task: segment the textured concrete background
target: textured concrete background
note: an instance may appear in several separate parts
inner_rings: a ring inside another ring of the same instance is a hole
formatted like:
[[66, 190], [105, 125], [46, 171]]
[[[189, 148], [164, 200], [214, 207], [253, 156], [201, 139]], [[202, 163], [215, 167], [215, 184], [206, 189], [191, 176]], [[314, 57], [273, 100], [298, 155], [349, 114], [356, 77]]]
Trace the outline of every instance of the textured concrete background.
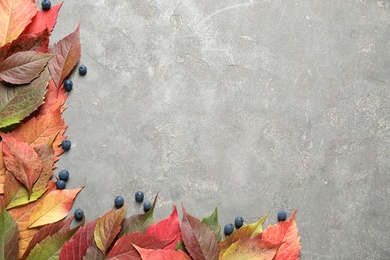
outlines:
[[65, 0], [53, 38], [53, 42], [69, 34], [81, 23], [82, 53], [81, 62], [87, 65], [89, 70], [85, 78], [73, 74], [75, 87], [68, 101], [65, 116], [73, 146], [70, 152], [61, 157], [58, 169], [65, 168], [71, 172], [70, 188], [87, 185], [74, 204], [85, 210], [89, 220], [102, 215], [111, 208], [116, 194], [124, 196], [129, 205], [128, 214], [143, 212], [134, 202], [133, 195], [136, 190], [144, 190], [149, 201], [160, 190], [156, 218], [160, 219], [170, 213], [172, 204], [183, 202], [189, 212], [200, 218], [210, 214], [218, 204], [221, 225], [234, 221], [238, 214], [252, 222], [270, 210], [269, 224], [275, 222], [278, 209], [298, 210], [297, 220], [302, 244], [301, 259], [390, 259], [390, 212], [389, 208], [390, 182], [390, 2], [386, 0], [225, 0], [190, 1], [186, 0]]

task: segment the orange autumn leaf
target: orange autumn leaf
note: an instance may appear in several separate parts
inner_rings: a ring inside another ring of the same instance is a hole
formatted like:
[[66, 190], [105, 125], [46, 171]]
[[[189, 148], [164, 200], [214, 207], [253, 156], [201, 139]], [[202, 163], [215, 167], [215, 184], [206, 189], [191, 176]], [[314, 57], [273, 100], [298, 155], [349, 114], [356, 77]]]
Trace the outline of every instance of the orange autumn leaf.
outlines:
[[69, 95], [65, 90], [63, 87], [57, 88], [53, 80], [51, 78], [48, 85], [48, 90], [45, 96], [45, 103], [38, 108], [38, 111], [36, 111], [35, 115], [42, 115], [46, 114], [51, 113], [59, 109], [60, 109], [61, 114], [66, 108], [64, 104], [67, 99]]
[[37, 12], [36, 4], [30, 1], [20, 0], [1, 0], [0, 3], [0, 47], [11, 41], [15, 39], [22, 33], [25, 28], [31, 21]]
[[142, 260], [168, 260], [172, 259], [179, 260], [189, 260], [191, 259], [184, 251], [178, 250], [180, 251], [166, 250], [161, 250], [146, 249], [133, 245], [140, 255]]
[[83, 187], [71, 190], [55, 190], [50, 192], [47, 196], [40, 200], [37, 206], [32, 213], [27, 226], [31, 228], [41, 226], [49, 223], [53, 223], [58, 221], [66, 217], [73, 204], [73, 202], [77, 194], [81, 191]]
[[274, 245], [268, 244], [262, 241], [260, 237], [252, 238], [246, 237], [240, 239], [234, 243], [228, 248], [220, 259], [222, 260], [233, 259], [247, 259], [268, 260], [272, 260], [276, 253], [278, 245]]

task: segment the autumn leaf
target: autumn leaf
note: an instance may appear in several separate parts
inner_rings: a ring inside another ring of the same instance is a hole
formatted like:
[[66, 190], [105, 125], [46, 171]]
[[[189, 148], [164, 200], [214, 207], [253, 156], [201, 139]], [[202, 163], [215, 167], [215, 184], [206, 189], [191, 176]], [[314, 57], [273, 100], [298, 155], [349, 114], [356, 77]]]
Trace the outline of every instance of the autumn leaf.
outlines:
[[219, 250], [218, 243], [216, 236], [212, 230], [208, 226], [186, 212], [184, 206], [182, 206], [183, 214], [181, 229], [184, 244], [191, 257], [195, 259], [218, 259]]
[[0, 198], [0, 211], [1, 209], [0, 216], [0, 259], [7, 259], [14, 260], [18, 259], [18, 242], [19, 232], [18, 227], [16, 223], [10, 214], [5, 210], [4, 205], [3, 206]]
[[151, 224], [146, 231], [145, 234], [155, 236], [162, 239], [171, 240], [172, 242], [161, 249], [174, 250], [177, 243], [177, 242], [181, 240], [181, 235], [180, 224], [177, 209], [175, 205], [174, 204], [174, 209], [170, 216], [162, 220], [155, 224]]
[[[2, 149], [2, 142], [0, 142], [0, 195], [4, 193], [5, 174], [6, 170], [4, 165]], [[0, 138], [2, 138], [1, 135]]]
[[1, 0], [0, 3], [0, 47], [7, 43], [17, 38], [31, 21], [31, 20], [35, 15], [37, 11], [35, 3], [30, 1], [20, 0]]
[[[81, 259], [85, 256], [88, 249], [91, 245], [93, 241], [94, 231], [96, 224], [97, 220], [95, 220], [89, 223], [88, 223], [83, 227], [80, 228], [69, 241], [65, 243], [63, 247], [59, 256], [59, 260], [77, 260]], [[99, 252], [101, 250], [97, 249]]]
[[33, 148], [26, 143], [19, 141], [13, 137], [3, 136], [3, 150], [4, 162], [6, 169], [12, 173], [28, 190], [28, 195], [30, 196], [34, 183], [38, 180], [43, 167], [42, 161], [40, 159], [38, 155]]
[[118, 239], [110, 251], [105, 260], [118, 260], [137, 259], [141, 259], [139, 254], [133, 245], [136, 245], [143, 248], [150, 249], [161, 249], [172, 243], [173, 239], [164, 239], [144, 233], [137, 232], [135, 233], [127, 234]]
[[23, 34], [29, 34], [41, 32], [47, 28], [50, 33], [53, 30], [57, 20], [58, 13], [62, 5], [62, 2], [52, 7], [48, 10], [44, 10], [38, 11], [34, 17], [33, 17], [32, 21], [25, 29], [22, 33]]
[[228, 248], [220, 259], [222, 260], [235, 259], [246, 259], [267, 260], [272, 260], [275, 256], [278, 245], [273, 245], [262, 242], [260, 237], [252, 238], [246, 237], [240, 239], [234, 243]]
[[81, 190], [83, 188], [78, 188], [71, 190], [56, 190], [52, 191], [45, 197], [39, 202], [37, 206], [32, 213], [29, 220], [28, 225], [31, 228], [40, 226], [58, 221], [66, 217], [71, 207], [76, 196]]
[[0, 48], [0, 63], [13, 54], [20, 52], [29, 51], [34, 51], [42, 53], [48, 52], [49, 36], [49, 31], [46, 29], [41, 32], [32, 34], [27, 34], [19, 36], [18, 38]]
[[102, 252], [104, 256], [107, 250], [119, 232], [121, 228], [121, 224], [123, 219], [125, 215], [125, 205], [119, 209], [110, 211], [103, 216], [98, 219], [95, 227], [94, 234], [94, 239], [97, 246]]
[[81, 47], [80, 45], [79, 26], [75, 31], [55, 44], [48, 52], [52, 54], [56, 54], [56, 56], [51, 59], [48, 66], [52, 76], [52, 78], [57, 87], [60, 87], [64, 80], [69, 74], [78, 62], [80, 58]]
[[260, 236], [262, 232], [262, 227], [264, 222], [268, 216], [269, 213], [267, 213], [257, 222], [244, 226], [239, 229], [235, 231], [224, 240], [219, 243], [219, 250], [220, 248], [219, 254], [220, 258], [221, 258], [225, 251], [234, 243], [240, 239], [245, 238], [256, 238]]
[[221, 227], [218, 221], [218, 208], [216, 207], [214, 211], [209, 217], [203, 218], [202, 223], [204, 223], [214, 232], [216, 236], [218, 241], [220, 241], [222, 236], [221, 231]]
[[61, 114], [66, 108], [66, 106], [63, 106], [69, 95], [65, 90], [63, 87], [63, 83], [58, 89], [53, 81], [54, 80], [50, 80], [48, 86], [48, 90], [45, 96], [45, 103], [39, 107], [39, 109], [33, 114], [36, 116], [42, 115], [54, 112], [54, 111], [59, 110]]
[[85, 255], [82, 259], [85, 260], [104, 260], [105, 258], [103, 254], [96, 245], [94, 241], [93, 241], [92, 245], [88, 248]]
[[18, 123], [23, 119], [29, 115], [39, 107], [43, 102], [44, 97], [47, 90], [46, 89], [49, 79], [49, 73], [46, 68], [40, 75], [39, 77], [27, 85], [15, 86], [10, 85], [0, 81], [0, 128], [8, 126], [13, 124]]
[[26, 51], [22, 52], [18, 52], [12, 55], [6, 59], [0, 65], [0, 78], [9, 83], [14, 84], [25, 84], [29, 83], [34, 79], [38, 77], [45, 67], [50, 59], [54, 56], [49, 54], [44, 54], [33, 51]]
[[298, 234], [298, 230], [295, 219], [296, 217], [296, 210], [294, 210], [291, 218], [285, 221], [279, 221], [276, 225], [268, 227], [263, 233], [261, 238], [263, 242], [274, 244], [281, 244], [276, 253], [275, 260], [295, 260], [299, 258], [299, 254], [301, 247], [299, 242], [300, 238]]
[[171, 259], [180, 260], [191, 260], [191, 259], [187, 254], [182, 251], [162, 250], [158, 250], [146, 249], [133, 245], [134, 247], [140, 255], [142, 259], [143, 260], [167, 260]]

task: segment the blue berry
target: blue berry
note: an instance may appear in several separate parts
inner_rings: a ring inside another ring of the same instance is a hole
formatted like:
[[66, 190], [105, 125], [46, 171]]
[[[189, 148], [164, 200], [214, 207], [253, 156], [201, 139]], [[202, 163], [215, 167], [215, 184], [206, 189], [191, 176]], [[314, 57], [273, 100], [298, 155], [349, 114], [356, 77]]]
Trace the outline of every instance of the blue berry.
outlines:
[[116, 197], [114, 203], [115, 201], [115, 207], [119, 209], [120, 208], [124, 205], [124, 198], [122, 196], [118, 196]]
[[71, 141], [68, 139], [64, 139], [66, 140], [63, 140], [61, 144], [62, 148], [66, 151], [70, 150], [71, 146]]
[[234, 228], [233, 224], [229, 223], [230, 224], [226, 224], [224, 227], [224, 232], [226, 236], [231, 235], [234, 229]]
[[235, 225], [237, 229], [238, 229], [243, 226], [244, 221], [243, 217], [239, 216], [240, 217], [236, 217], [235, 221]]
[[135, 198], [136, 202], [141, 203], [144, 199], [144, 193], [141, 191], [137, 191], [135, 194]]
[[87, 67], [84, 65], [80, 65], [78, 69], [80, 75], [82, 76], [86, 75], [87, 71]]
[[287, 218], [287, 212], [283, 210], [282, 210], [280, 211], [279, 211], [277, 215], [278, 219], [278, 221], [285, 221]]
[[65, 181], [65, 182], [68, 181], [69, 177], [69, 171], [65, 170], [61, 170], [59, 173], [59, 179]]
[[51, 4], [50, 0], [43, 0], [41, 3], [42, 9], [46, 11], [50, 9], [51, 8]]
[[150, 202], [149, 201], [145, 201], [147, 202], [144, 202], [143, 207], [144, 207], [144, 211], [147, 212], [151, 209], [152, 206]]
[[68, 92], [70, 92], [72, 90], [73, 86], [73, 82], [70, 80], [68, 79], [64, 81], [64, 89]]
[[76, 209], [74, 212], [74, 216], [77, 221], [78, 221], [82, 220], [84, 215], [84, 211], [81, 209]]
[[60, 189], [61, 190], [65, 188], [66, 184], [67, 183], [63, 180], [58, 180], [57, 179], [56, 184], [57, 189]]

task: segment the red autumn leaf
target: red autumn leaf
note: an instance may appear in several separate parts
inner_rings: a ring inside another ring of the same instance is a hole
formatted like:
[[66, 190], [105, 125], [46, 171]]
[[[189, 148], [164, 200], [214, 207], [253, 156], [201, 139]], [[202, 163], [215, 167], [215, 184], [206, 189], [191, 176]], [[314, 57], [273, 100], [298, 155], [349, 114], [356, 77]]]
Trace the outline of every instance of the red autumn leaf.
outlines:
[[47, 64], [52, 55], [39, 53], [34, 51], [26, 51], [24, 52], [18, 52], [12, 55], [6, 59], [0, 65], [0, 78], [9, 83], [14, 84], [25, 84], [29, 83], [34, 79], [38, 77], [44, 68]]
[[242, 238], [237, 241], [230, 246], [225, 252], [222, 257], [220, 257], [221, 260], [232, 259], [249, 259], [268, 260], [272, 260], [275, 256], [278, 245], [274, 245], [268, 244], [262, 241], [260, 237], [254, 238], [245, 237], [247, 238]]
[[155, 236], [162, 239], [170, 240], [173, 242], [161, 249], [174, 250], [177, 243], [177, 242], [181, 240], [181, 236], [180, 225], [179, 219], [176, 206], [174, 204], [174, 209], [170, 216], [160, 221], [156, 224], [151, 224], [146, 231], [145, 234]]
[[47, 224], [56, 222], [66, 217], [71, 207], [76, 196], [81, 190], [83, 188], [78, 188], [71, 190], [56, 190], [52, 191], [40, 201], [37, 206], [32, 213], [29, 220], [28, 225], [31, 228], [41, 226]]
[[26, 143], [19, 141], [13, 137], [3, 136], [3, 149], [4, 163], [8, 171], [9, 171], [27, 188], [29, 196], [31, 194], [32, 188], [34, 184], [38, 179], [42, 170], [43, 166], [41, 161], [38, 155], [33, 148]]
[[45, 96], [45, 103], [39, 107], [39, 108], [34, 115], [37, 116], [46, 114], [51, 113], [57, 110], [60, 110], [61, 114], [65, 109], [66, 108], [64, 105], [65, 101], [67, 100], [68, 94], [63, 87], [57, 88], [55, 84], [52, 79], [49, 82], [48, 87], [48, 91]]
[[195, 259], [218, 259], [219, 251], [218, 241], [214, 232], [205, 224], [196, 218], [188, 214], [182, 205], [183, 215], [181, 229], [184, 244], [191, 257]]
[[298, 229], [296, 225], [295, 219], [296, 215], [296, 210], [294, 210], [291, 218], [285, 221], [279, 221], [276, 225], [268, 227], [262, 234], [262, 241], [273, 244], [281, 244], [277, 251], [276, 255], [274, 259], [277, 260], [294, 260], [299, 259], [299, 254], [301, 247], [299, 242], [300, 238], [298, 234]]
[[43, 227], [36, 233], [30, 242], [24, 254], [23, 259], [25, 259], [34, 247], [43, 240], [47, 237], [53, 235], [61, 230], [66, 232], [70, 230], [70, 226], [73, 219], [73, 217], [70, 218], [56, 223], [55, 223], [47, 225]]
[[45, 10], [39, 11], [36, 14], [33, 18], [31, 23], [26, 27], [22, 34], [30, 34], [40, 32], [46, 29], [46, 28], [51, 32], [56, 24], [57, 20], [58, 13], [62, 5], [62, 1], [61, 3], [51, 7], [49, 10]]
[[13, 54], [24, 51], [34, 51], [44, 53], [48, 52], [49, 36], [49, 31], [46, 29], [38, 33], [21, 35], [16, 39], [0, 48], [0, 63]]
[[105, 255], [107, 250], [110, 246], [119, 232], [121, 228], [121, 224], [125, 214], [126, 207], [124, 205], [122, 208], [115, 210], [111, 210], [102, 217], [98, 219], [95, 227], [94, 234], [94, 240], [98, 248], [102, 251], [103, 255]]
[[17, 38], [31, 21], [31, 20], [35, 15], [37, 11], [35, 3], [24, 1], [26, 0], [1, 0], [0, 3], [0, 47], [7, 43]]
[[116, 260], [139, 259], [141, 259], [139, 254], [133, 245], [136, 245], [143, 248], [150, 249], [161, 249], [170, 244], [173, 241], [159, 238], [151, 235], [145, 234], [138, 232], [135, 233], [127, 234], [118, 239], [109, 253], [105, 259]]
[[0, 195], [4, 193], [4, 189], [5, 175], [6, 170], [5, 167], [3, 159], [2, 146], [2, 142], [0, 142]]
[[97, 219], [92, 222], [88, 223], [83, 227], [79, 229], [69, 241], [65, 243], [63, 247], [59, 256], [59, 260], [82, 260], [86, 253], [88, 248], [90, 247], [93, 241], [94, 231], [96, 225]]
[[178, 260], [191, 260], [191, 259], [187, 254], [180, 250], [179, 251], [167, 250], [159, 250], [145, 249], [134, 245], [134, 247], [138, 252], [143, 260], [169, 260], [173, 259]]
[[81, 46], [80, 45], [79, 26], [75, 31], [61, 40], [52, 47], [49, 51], [52, 54], [57, 54], [49, 62], [49, 69], [53, 80], [57, 87], [60, 87], [64, 80], [69, 74], [80, 59]]

